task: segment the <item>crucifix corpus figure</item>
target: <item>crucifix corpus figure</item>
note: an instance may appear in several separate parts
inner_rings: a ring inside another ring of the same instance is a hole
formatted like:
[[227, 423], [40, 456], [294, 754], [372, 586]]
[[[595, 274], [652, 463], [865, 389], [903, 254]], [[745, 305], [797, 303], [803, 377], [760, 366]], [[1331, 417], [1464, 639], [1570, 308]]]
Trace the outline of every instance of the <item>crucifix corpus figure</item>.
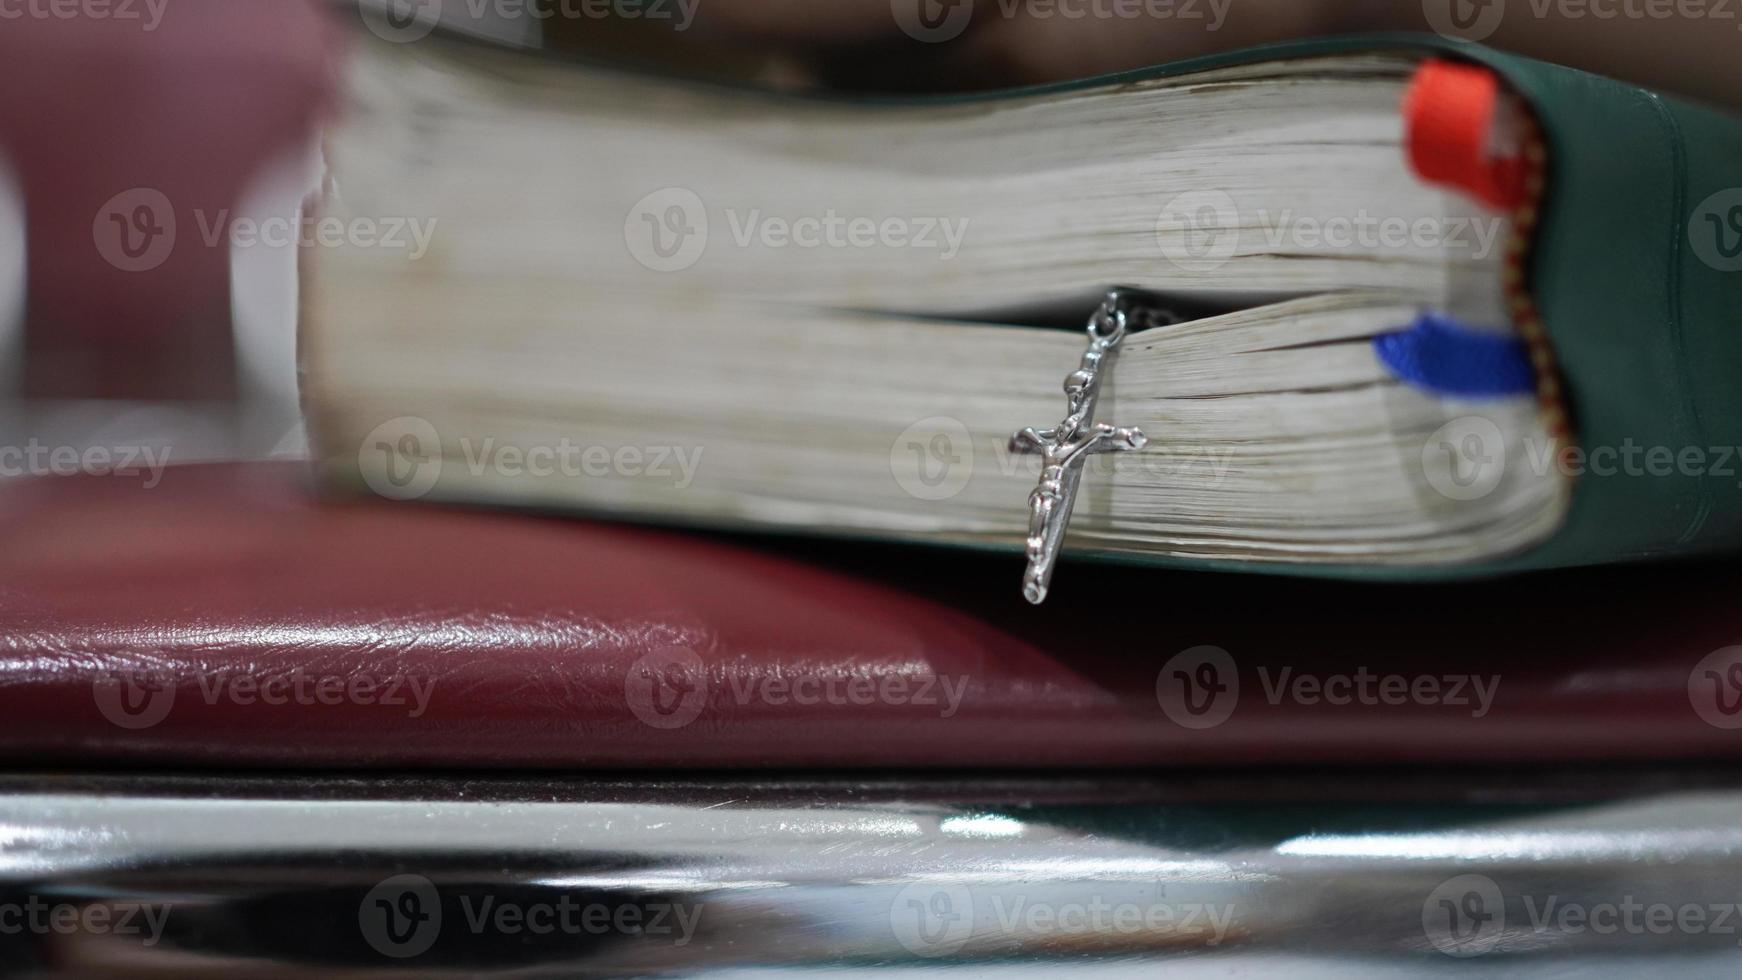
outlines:
[[1068, 416], [1056, 428], [1041, 430], [1030, 427], [1020, 431], [1010, 440], [1013, 452], [1041, 455], [1043, 463], [1039, 484], [1029, 497], [1030, 521], [1026, 547], [1028, 566], [1023, 585], [1024, 598], [1037, 605], [1044, 601], [1074, 505], [1084, 463], [1091, 454], [1138, 451], [1150, 441], [1141, 429], [1093, 422], [1100, 386], [1118, 347], [1134, 322], [1141, 320], [1143, 327], [1170, 324], [1178, 320], [1151, 307], [1138, 308], [1138, 293], [1122, 289], [1113, 291], [1088, 324], [1089, 345], [1079, 369], [1067, 378], [1063, 387], [1068, 399]]

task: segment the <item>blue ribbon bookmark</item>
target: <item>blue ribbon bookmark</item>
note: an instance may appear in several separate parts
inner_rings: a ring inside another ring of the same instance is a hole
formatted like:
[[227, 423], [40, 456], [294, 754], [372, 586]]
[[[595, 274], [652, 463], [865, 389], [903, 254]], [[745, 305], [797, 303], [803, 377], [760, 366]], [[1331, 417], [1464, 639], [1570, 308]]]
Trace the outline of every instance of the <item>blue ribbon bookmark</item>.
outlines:
[[1443, 395], [1478, 397], [1500, 397], [1533, 393], [1535, 386], [1535, 376], [1524, 340], [1473, 330], [1444, 315], [1424, 311], [1409, 329], [1379, 336], [1372, 340], [1377, 357], [1400, 379], [1416, 387]]

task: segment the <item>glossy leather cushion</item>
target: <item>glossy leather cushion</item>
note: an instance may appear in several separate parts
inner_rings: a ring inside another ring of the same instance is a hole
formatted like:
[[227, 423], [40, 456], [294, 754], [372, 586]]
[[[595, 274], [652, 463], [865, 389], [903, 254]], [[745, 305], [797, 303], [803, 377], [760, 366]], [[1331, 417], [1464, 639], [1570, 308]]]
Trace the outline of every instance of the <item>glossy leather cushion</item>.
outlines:
[[864, 545], [750, 542], [576, 520], [371, 501], [318, 502], [299, 464], [171, 467], [157, 486], [120, 476], [23, 479], [0, 484], [0, 757], [15, 763], [350, 767], [1054, 767], [1734, 756], [1742, 746], [1728, 654], [1713, 652], [1740, 639], [1734, 578], [1707, 568], [1626, 570], [1518, 578], [1487, 585], [1394, 586], [1304, 582], [1263, 576], [1162, 573], [1068, 562], [1047, 607], [1033, 611], [1019, 598], [1020, 558]]

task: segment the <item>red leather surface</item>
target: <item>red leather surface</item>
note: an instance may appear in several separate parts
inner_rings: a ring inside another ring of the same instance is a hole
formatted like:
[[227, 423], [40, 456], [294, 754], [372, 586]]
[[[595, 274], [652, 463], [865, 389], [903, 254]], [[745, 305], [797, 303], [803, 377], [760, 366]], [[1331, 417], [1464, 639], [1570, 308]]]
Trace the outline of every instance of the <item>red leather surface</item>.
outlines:
[[[1183, 575], [1067, 563], [1049, 606], [1033, 611], [1019, 598], [1020, 558], [857, 545], [757, 544], [577, 521], [374, 502], [314, 503], [299, 465], [173, 467], [155, 489], [122, 477], [51, 478], [0, 483], [0, 758], [12, 764], [404, 767], [1053, 767], [1577, 759], [1738, 755], [1742, 734], [1704, 721], [1690, 699], [1689, 676], [1711, 651], [1742, 640], [1734, 576], [1700, 568], [1581, 573], [1473, 586], [1367, 586], [1236, 575]], [[1270, 695], [1283, 667], [1314, 676], [1498, 674], [1489, 711], [1441, 703], [1332, 705]], [[1210, 728], [1185, 728], [1161, 708], [1156, 682], [1176, 653], [1206, 643], [1228, 651], [1241, 685], [1228, 719]]]

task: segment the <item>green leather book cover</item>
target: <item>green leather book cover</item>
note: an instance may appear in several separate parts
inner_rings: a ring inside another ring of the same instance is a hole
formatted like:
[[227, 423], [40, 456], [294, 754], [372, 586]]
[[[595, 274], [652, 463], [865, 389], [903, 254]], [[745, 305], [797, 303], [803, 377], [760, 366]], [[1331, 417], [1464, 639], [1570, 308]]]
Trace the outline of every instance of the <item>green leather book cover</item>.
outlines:
[[1466, 54], [1492, 65], [1531, 103], [1549, 142], [1549, 180], [1542, 221], [1533, 250], [1531, 288], [1558, 356], [1584, 462], [1565, 527], [1548, 543], [1518, 560], [1531, 566], [1586, 563], [1713, 550], [1742, 544], [1742, 370], [1742, 120], [1597, 76], [1473, 48]]

